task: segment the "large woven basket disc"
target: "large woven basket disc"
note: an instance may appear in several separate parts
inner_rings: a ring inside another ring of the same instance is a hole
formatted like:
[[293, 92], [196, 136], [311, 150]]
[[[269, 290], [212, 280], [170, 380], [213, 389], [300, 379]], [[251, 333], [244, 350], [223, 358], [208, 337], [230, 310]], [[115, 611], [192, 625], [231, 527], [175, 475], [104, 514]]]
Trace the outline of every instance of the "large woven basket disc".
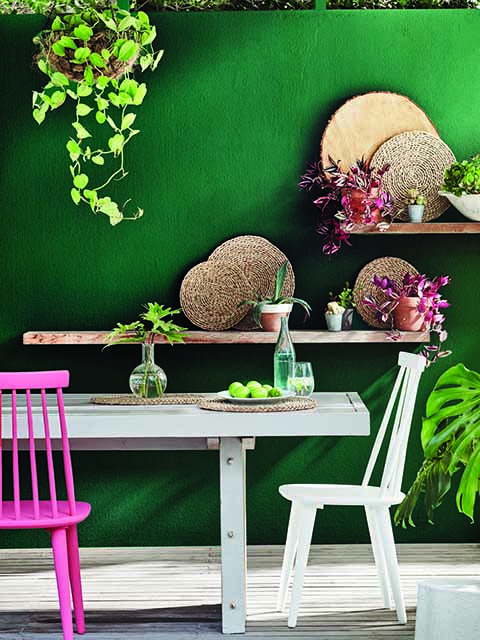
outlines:
[[180, 291], [180, 303], [183, 311], [189, 320], [195, 325], [207, 330], [222, 330], [231, 328], [245, 316], [248, 310], [246, 306], [240, 306], [241, 302], [250, 298], [250, 284], [241, 268], [233, 262], [222, 260], [215, 260], [201, 263], [192, 268], [185, 277], [182, 283]]
[[446, 144], [439, 138], [423, 131], [411, 131], [395, 136], [383, 144], [372, 157], [372, 166], [380, 166], [388, 162], [391, 166], [390, 170], [383, 176], [383, 186], [393, 196], [395, 204], [394, 211], [402, 210], [398, 217], [404, 220], [408, 220], [408, 210], [404, 203], [408, 189], [417, 188], [426, 198], [423, 220], [428, 221], [441, 215], [450, 205], [449, 200], [437, 194], [443, 182], [444, 172], [447, 167], [455, 161], [455, 156]]
[[[221, 245], [211, 254], [209, 261], [219, 259], [231, 261], [242, 269], [251, 286], [249, 298], [254, 300], [257, 294], [261, 297], [268, 297], [274, 294], [276, 274], [281, 265], [287, 260], [286, 256], [274, 245], [264, 238], [259, 236], [248, 235], [237, 237], [227, 241]], [[294, 294], [295, 281], [292, 266], [288, 263], [287, 273], [281, 295], [290, 296]], [[249, 309], [247, 314], [234, 328], [241, 330], [251, 330], [258, 329]]]
[[380, 145], [392, 137], [407, 131], [425, 131], [435, 136], [439, 136], [436, 129], [426, 114], [418, 106], [405, 96], [393, 93], [383, 92], [374, 92], [355, 97], [348, 101], [337, 110], [330, 120], [324, 132], [321, 144], [321, 159], [324, 167], [328, 166], [330, 157], [339, 162], [344, 171], [354, 164], [356, 160], [362, 158], [369, 160]]
[[406, 273], [410, 273], [415, 275], [419, 272], [409, 263], [401, 259], [394, 257], [384, 257], [372, 261], [365, 266], [360, 272], [356, 280], [353, 291], [354, 295], [354, 300], [357, 311], [365, 322], [372, 327], [389, 329], [392, 327], [387, 323], [382, 322], [377, 319], [375, 310], [367, 306], [363, 303], [363, 299], [368, 295], [372, 296], [377, 302], [381, 303], [386, 300], [386, 296], [372, 282], [374, 276], [387, 277], [394, 281], [397, 285], [401, 284]]

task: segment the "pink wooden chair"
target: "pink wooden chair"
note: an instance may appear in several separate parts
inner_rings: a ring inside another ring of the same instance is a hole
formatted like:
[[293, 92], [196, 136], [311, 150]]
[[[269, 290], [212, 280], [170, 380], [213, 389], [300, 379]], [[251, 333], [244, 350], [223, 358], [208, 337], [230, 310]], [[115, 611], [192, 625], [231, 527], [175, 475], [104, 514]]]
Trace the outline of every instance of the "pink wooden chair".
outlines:
[[[77, 524], [89, 516], [90, 504], [75, 501], [72, 468], [65, 416], [62, 389], [69, 385], [69, 371], [45, 371], [47, 372], [0, 373], [0, 529], [45, 529], [50, 531], [64, 640], [73, 640], [73, 631], [70, 589], [72, 594], [77, 632], [83, 634], [85, 630], [77, 533]], [[63, 454], [64, 479], [67, 501], [57, 500], [57, 488], [52, 451], [51, 428], [59, 424], [59, 437]], [[32, 499], [21, 499], [26, 493], [20, 486], [19, 453], [19, 438], [28, 434], [31, 485], [30, 490]], [[4, 460], [7, 454], [1, 443], [8, 438], [11, 442], [11, 451], [13, 483], [13, 500], [3, 500], [6, 483]], [[40, 500], [37, 476], [37, 463], [41, 461], [40, 448], [45, 457], [48, 472], [49, 500]], [[56, 403], [47, 402], [46, 389], [56, 390]], [[34, 406], [33, 390], [40, 390], [41, 409]], [[7, 428], [11, 412], [11, 433]], [[43, 429], [37, 424], [43, 422]], [[35, 449], [40, 441], [42, 446]]]

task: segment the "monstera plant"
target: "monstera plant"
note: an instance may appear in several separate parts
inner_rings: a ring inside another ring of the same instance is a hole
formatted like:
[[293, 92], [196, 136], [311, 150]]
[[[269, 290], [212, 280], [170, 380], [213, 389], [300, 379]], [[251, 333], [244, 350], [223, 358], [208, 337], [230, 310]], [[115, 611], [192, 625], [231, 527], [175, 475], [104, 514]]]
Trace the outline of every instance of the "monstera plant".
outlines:
[[458, 510], [473, 519], [476, 497], [480, 487], [480, 374], [469, 370], [462, 364], [456, 364], [441, 375], [427, 401], [426, 416], [423, 420], [421, 438], [424, 455], [424, 460], [415, 480], [395, 514], [395, 522], [405, 527], [407, 523], [413, 525], [412, 514], [422, 491], [428, 518], [432, 522], [433, 510], [441, 504], [443, 498], [450, 488], [452, 475], [461, 470], [461, 477], [456, 497]]
[[71, 99], [75, 105], [72, 137], [65, 143], [70, 159], [70, 171], [72, 179], [71, 197], [75, 204], [86, 203], [95, 214], [100, 213], [107, 215], [113, 226], [126, 219], [136, 219], [144, 213], [139, 207], [130, 215], [125, 214], [128, 201], [120, 205], [108, 195], [109, 188], [127, 175], [124, 157], [125, 146], [137, 133], [135, 108], [142, 104], [147, 91], [146, 83], [138, 83], [133, 74], [135, 70], [155, 70], [164, 51], [154, 52], [152, 44], [156, 36], [155, 26], [151, 25], [147, 13], [135, 10], [135, 2], [129, 2], [130, 10], [120, 8], [116, 1], [96, 3], [80, 0], [59, 4], [41, 2], [31, 3], [36, 11], [40, 10], [50, 16], [50, 24], [33, 39], [39, 49], [35, 59], [37, 67], [48, 79], [42, 91], [33, 92], [33, 117], [41, 125], [49, 111], [57, 109]]

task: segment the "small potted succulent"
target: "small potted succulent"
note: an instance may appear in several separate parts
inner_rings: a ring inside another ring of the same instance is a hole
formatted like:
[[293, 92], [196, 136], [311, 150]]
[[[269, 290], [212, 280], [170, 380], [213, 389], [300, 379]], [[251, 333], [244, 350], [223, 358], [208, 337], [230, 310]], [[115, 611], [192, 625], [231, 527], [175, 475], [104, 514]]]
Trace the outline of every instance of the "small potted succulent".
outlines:
[[[129, 383], [132, 393], [138, 397], [152, 399], [162, 396], [167, 386], [167, 377], [162, 368], [154, 363], [154, 346], [155, 336], [161, 336], [167, 343], [183, 342], [185, 335], [186, 329], [175, 324], [168, 317], [180, 313], [181, 309], [172, 310], [156, 303], [147, 303], [144, 307], [147, 311], [139, 315], [143, 321], [138, 320], [126, 325], [119, 323], [106, 337], [107, 342], [106, 347], [123, 343], [142, 343], [142, 363], [133, 370], [130, 376]], [[144, 321], [150, 322], [151, 327], [147, 328]]]
[[393, 210], [393, 198], [382, 186], [382, 177], [391, 167], [387, 164], [379, 168], [370, 167], [366, 161], [360, 159], [346, 172], [330, 157], [331, 165], [324, 169], [319, 161], [309, 165], [298, 186], [302, 189], [314, 194], [314, 203], [321, 211], [321, 217], [316, 231], [324, 238], [323, 252], [328, 255], [336, 253], [344, 242], [349, 245], [350, 234], [356, 224], [376, 225], [380, 230], [389, 227]]
[[345, 308], [335, 301], [330, 301], [332, 302], [327, 303], [327, 307], [325, 311], [325, 318], [328, 331], [342, 331], [342, 324], [343, 316], [345, 312]]
[[421, 223], [423, 220], [424, 209], [426, 204], [426, 199], [424, 195], [416, 188], [412, 188], [407, 191], [407, 197], [405, 203], [407, 206], [409, 221], [413, 223]]
[[441, 188], [440, 194], [446, 197], [455, 208], [466, 217], [475, 221], [480, 221], [480, 153], [467, 160], [453, 163], [445, 170], [444, 177], [444, 182]]
[[439, 357], [443, 357], [451, 353], [447, 351], [440, 351], [441, 344], [446, 340], [448, 334], [443, 328], [444, 317], [443, 310], [451, 305], [441, 297], [438, 289], [450, 283], [450, 277], [443, 275], [431, 280], [422, 274], [414, 274], [406, 273], [400, 285], [387, 277], [374, 276], [372, 281], [382, 295], [377, 300], [372, 294], [363, 299], [363, 303], [376, 310], [379, 321], [390, 324], [392, 329], [407, 331], [429, 331], [437, 335], [439, 345], [426, 345], [422, 353], [430, 364]]
[[354, 310], [355, 306], [354, 300], [353, 291], [348, 282], [345, 282], [345, 285], [339, 294], [335, 295], [331, 292], [328, 293], [333, 301], [338, 302], [339, 305], [345, 309], [344, 313], [342, 315], [342, 330], [351, 330]]
[[306, 318], [310, 315], [311, 307], [306, 301], [290, 296], [281, 295], [287, 273], [288, 265], [288, 261], [285, 261], [278, 270], [276, 274], [274, 294], [270, 297], [263, 297], [257, 296], [257, 299], [243, 301], [239, 304], [245, 304], [252, 305], [253, 318], [257, 325], [266, 331], [273, 332], [278, 332], [280, 329], [282, 317], [288, 317], [294, 303], [300, 304], [304, 308]]

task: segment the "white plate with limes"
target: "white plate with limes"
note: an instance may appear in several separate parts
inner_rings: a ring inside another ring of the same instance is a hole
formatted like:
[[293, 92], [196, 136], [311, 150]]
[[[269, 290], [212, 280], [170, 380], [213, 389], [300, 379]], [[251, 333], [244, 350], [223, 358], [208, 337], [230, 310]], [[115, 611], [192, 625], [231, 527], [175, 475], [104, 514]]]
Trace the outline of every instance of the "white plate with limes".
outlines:
[[254, 398], [250, 397], [246, 398], [231, 397], [229, 390], [217, 392], [217, 397], [229, 401], [233, 403], [242, 404], [272, 404], [276, 403], [281, 402], [290, 397], [295, 396], [295, 391], [283, 391], [283, 395], [281, 396], [258, 398]]

